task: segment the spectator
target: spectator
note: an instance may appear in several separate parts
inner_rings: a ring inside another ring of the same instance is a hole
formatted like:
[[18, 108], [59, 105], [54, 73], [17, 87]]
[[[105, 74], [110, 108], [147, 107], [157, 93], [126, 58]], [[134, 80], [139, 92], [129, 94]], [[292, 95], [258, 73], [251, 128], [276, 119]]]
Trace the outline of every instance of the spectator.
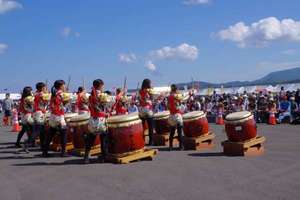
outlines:
[[278, 118], [278, 122], [281, 123], [283, 119], [286, 119], [284, 118], [289, 117], [291, 122], [291, 105], [289, 101], [287, 100], [287, 96], [283, 96], [282, 99], [284, 99], [280, 102], [279, 107], [279, 113], [280, 113]]
[[290, 99], [291, 109], [291, 119], [292, 117], [291, 122], [292, 122], [297, 119], [299, 118], [299, 109], [298, 105], [295, 100], [295, 97], [292, 96]]
[[10, 125], [11, 124], [11, 120], [13, 105], [14, 104], [12, 98], [11, 100], [10, 95], [8, 92], [5, 96], [5, 100], [4, 98], [2, 105], [2, 108], [4, 112], [4, 117], [7, 121]]

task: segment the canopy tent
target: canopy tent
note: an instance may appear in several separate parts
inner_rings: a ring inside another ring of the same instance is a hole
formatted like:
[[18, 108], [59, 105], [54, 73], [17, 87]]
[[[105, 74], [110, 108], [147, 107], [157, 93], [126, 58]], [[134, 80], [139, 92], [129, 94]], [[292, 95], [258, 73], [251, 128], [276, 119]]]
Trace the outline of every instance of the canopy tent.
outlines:
[[[21, 94], [15, 93], [10, 93], [10, 98], [14, 100], [19, 100], [21, 98]], [[0, 100], [6, 99], [5, 98], [6, 94], [4, 93], [0, 93]]]

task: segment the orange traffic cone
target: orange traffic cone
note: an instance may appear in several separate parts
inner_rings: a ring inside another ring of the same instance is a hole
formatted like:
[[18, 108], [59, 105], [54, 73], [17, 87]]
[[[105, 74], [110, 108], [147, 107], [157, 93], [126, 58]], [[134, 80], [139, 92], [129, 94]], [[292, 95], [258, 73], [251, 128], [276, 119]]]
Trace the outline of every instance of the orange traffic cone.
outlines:
[[4, 116], [2, 122], [3, 120], [3, 125], [6, 126], [10, 125], [9, 124], [8, 117]]
[[276, 125], [276, 118], [274, 113], [272, 111], [269, 115], [269, 118], [268, 123], [271, 125]]
[[18, 117], [18, 113], [16, 109], [14, 109], [13, 112], [12, 128], [11, 132], [18, 132], [22, 129], [21, 128], [19, 124]]
[[224, 115], [220, 114], [216, 117], [216, 124], [220, 125], [224, 125], [224, 121], [223, 116]]

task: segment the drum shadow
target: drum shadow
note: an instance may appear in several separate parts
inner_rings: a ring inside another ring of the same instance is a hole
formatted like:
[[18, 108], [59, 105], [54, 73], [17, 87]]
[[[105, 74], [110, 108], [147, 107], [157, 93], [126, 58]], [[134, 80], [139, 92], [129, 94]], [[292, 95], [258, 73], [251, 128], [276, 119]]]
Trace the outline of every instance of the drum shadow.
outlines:
[[20, 160], [18, 159], [22, 160], [29, 159], [34, 159], [34, 157], [30, 157], [18, 156], [7, 156], [5, 157], [0, 157], [0, 160]]
[[[158, 147], [154, 146], [153, 149], [157, 149], [159, 151], [169, 151], [169, 147]], [[173, 151], [177, 149], [177, 147], [175, 147], [174, 146]]]
[[[69, 160], [62, 162], [39, 162], [27, 163], [17, 164], [13, 164], [13, 166], [20, 166], [24, 167], [25, 166], [55, 166], [72, 165], [76, 165], [81, 166], [79, 165], [84, 165], [83, 163], [83, 159], [71, 159], [73, 160]], [[94, 164], [92, 161], [91, 164]]]
[[12, 151], [14, 150], [8, 151], [9, 150], [5, 151], [1, 150], [0, 153], [1, 154], [16, 154], [19, 152], [16, 150]]
[[204, 153], [192, 153], [188, 154], [188, 156], [197, 157], [225, 157], [226, 155], [222, 152], [208, 152]]
[[0, 142], [0, 146], [10, 145], [14, 145], [16, 143], [14, 142], [2, 142], [1, 144]]
[[15, 145], [12, 146], [0, 147], [0, 150], [9, 149], [17, 148], [14, 146]]

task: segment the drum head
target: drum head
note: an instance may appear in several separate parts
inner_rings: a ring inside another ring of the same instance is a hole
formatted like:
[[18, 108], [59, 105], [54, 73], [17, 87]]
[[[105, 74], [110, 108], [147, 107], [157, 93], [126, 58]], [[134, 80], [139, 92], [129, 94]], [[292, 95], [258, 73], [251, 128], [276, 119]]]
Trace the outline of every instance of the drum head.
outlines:
[[153, 115], [154, 119], [158, 119], [162, 118], [169, 117], [170, 113], [169, 111], [162, 111], [164, 112], [160, 112], [156, 113]]
[[78, 113], [67, 113], [64, 115], [66, 119], [69, 119], [73, 117], [78, 116]]
[[194, 112], [190, 112], [183, 115], [183, 119], [185, 120], [190, 119], [201, 117], [204, 117], [205, 115], [203, 111], [192, 111]]
[[69, 121], [72, 122], [87, 121], [90, 119], [90, 114], [88, 113], [84, 114], [77, 115], [71, 118]]
[[236, 112], [229, 114], [226, 116], [225, 120], [230, 121], [236, 121], [250, 117], [252, 114], [251, 112], [247, 111], [242, 111], [240, 112]]
[[130, 113], [132, 114], [123, 115], [119, 115], [110, 117], [107, 119], [107, 123], [110, 124], [115, 124], [127, 122], [138, 120], [139, 120], [139, 115], [136, 113]]

